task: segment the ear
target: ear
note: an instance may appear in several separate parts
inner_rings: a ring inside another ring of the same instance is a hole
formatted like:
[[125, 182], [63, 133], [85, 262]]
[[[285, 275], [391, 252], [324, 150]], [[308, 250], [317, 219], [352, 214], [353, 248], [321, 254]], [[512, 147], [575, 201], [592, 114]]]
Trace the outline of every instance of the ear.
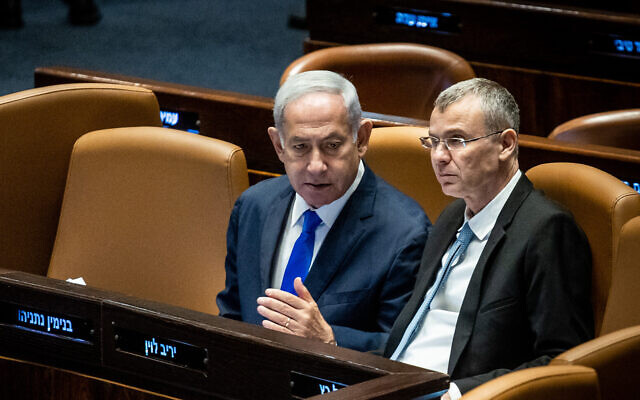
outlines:
[[268, 129], [268, 133], [270, 137], [273, 146], [277, 155], [281, 162], [285, 162], [283, 160], [284, 150], [282, 146], [282, 144], [280, 140], [279, 131], [274, 127], [269, 127]]
[[357, 145], [359, 157], [363, 158], [368, 148], [369, 141], [372, 130], [373, 123], [370, 119], [364, 119], [360, 122], [360, 126], [358, 130], [357, 137]]
[[505, 161], [512, 157], [515, 153], [517, 146], [518, 136], [514, 129], [509, 128], [504, 131], [500, 134], [500, 139], [501, 147], [499, 157], [501, 161]]

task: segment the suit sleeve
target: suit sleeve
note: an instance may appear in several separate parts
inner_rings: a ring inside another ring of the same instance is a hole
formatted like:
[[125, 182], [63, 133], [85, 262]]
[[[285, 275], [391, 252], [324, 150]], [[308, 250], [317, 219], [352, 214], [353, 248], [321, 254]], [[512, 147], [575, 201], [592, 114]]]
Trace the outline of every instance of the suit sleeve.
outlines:
[[369, 351], [382, 347], [388, 338], [388, 334], [395, 320], [409, 298], [415, 283], [415, 275], [419, 266], [430, 223], [426, 216], [422, 216], [412, 233], [408, 234], [407, 239], [399, 248], [387, 273], [386, 280], [379, 297], [376, 325], [379, 329], [375, 332], [369, 332], [342, 326], [332, 325], [338, 345], [362, 351]]
[[522, 262], [524, 282], [522, 286], [524, 292], [520, 297], [524, 299], [527, 327], [521, 333], [531, 338], [532, 347], [529, 360], [512, 368], [498, 369], [479, 375], [453, 380], [463, 393], [489, 380], [512, 371], [532, 367], [546, 365], [554, 356], [594, 337], [593, 317], [590, 299], [591, 271], [591, 253], [585, 235], [577, 226], [569, 214], [561, 213], [553, 216], [548, 220], [539, 222], [527, 245]]
[[232, 211], [229, 222], [226, 239], [227, 243], [227, 253], [225, 261], [225, 270], [226, 274], [225, 287], [217, 296], [216, 302], [218, 307], [220, 316], [237, 320], [242, 320], [239, 295], [239, 291], [237, 273], [237, 262], [236, 255], [238, 239], [238, 223], [241, 206], [242, 196], [236, 202]]

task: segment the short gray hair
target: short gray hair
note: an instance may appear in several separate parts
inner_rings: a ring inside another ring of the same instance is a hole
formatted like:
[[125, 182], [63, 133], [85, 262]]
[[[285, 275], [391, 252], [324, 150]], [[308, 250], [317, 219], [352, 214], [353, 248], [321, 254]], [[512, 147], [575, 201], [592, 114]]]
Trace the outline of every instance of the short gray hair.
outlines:
[[488, 133], [505, 130], [511, 128], [518, 132], [520, 123], [519, 108], [515, 100], [508, 90], [496, 82], [482, 78], [475, 78], [459, 82], [441, 92], [434, 103], [434, 109], [438, 109], [441, 114], [450, 105], [469, 95], [475, 96], [479, 99], [484, 116], [485, 124]]
[[322, 70], [316, 70], [314, 71], [308, 71], [293, 75], [287, 79], [277, 92], [273, 112], [275, 125], [279, 133], [281, 142], [284, 140], [283, 134], [285, 122], [284, 113], [286, 106], [290, 103], [307, 94], [314, 93], [328, 93], [341, 95], [344, 100], [345, 106], [347, 110], [347, 122], [353, 134], [354, 143], [357, 139], [357, 134], [362, 116], [362, 112], [357, 93], [353, 84], [342, 76], [334, 72]]

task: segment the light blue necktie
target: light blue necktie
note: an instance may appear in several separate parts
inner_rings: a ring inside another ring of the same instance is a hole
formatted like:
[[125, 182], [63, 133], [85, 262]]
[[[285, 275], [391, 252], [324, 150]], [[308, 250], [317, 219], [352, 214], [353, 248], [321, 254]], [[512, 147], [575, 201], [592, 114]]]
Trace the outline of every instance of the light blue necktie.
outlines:
[[293, 283], [296, 277], [300, 277], [304, 281], [309, 269], [313, 255], [315, 236], [315, 230], [322, 221], [318, 216], [315, 211], [307, 210], [304, 214], [304, 220], [302, 232], [294, 244], [290, 257], [287, 264], [281, 286], [281, 290], [296, 294]]
[[392, 360], [396, 360], [413, 340], [423, 321], [437, 292], [444, 284], [455, 264], [462, 260], [464, 254], [470, 242], [475, 236], [467, 221], [462, 228], [456, 240], [449, 250], [449, 255], [443, 267], [438, 272], [435, 282], [428, 291], [423, 302], [406, 329], [402, 338], [391, 357]]

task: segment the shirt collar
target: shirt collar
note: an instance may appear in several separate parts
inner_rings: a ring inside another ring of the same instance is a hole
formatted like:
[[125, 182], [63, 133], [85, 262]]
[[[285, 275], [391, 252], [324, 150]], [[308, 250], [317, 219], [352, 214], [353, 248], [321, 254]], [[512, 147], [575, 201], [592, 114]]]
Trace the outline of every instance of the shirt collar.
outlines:
[[464, 219], [464, 223], [468, 222], [471, 229], [479, 240], [484, 240], [492, 230], [501, 211], [516, 185], [522, 174], [520, 170], [518, 170], [503, 189], [479, 212], [470, 219], [467, 216], [468, 210], [465, 210]]
[[297, 193], [296, 193], [292, 209], [290, 226], [294, 226], [299, 220], [302, 215], [306, 210], [311, 209], [315, 211], [322, 221], [322, 223], [326, 225], [330, 228], [333, 224], [342, 210], [344, 206], [356, 189], [361, 181], [365, 171], [364, 162], [360, 160], [356, 176], [352, 184], [342, 196], [331, 203], [322, 206], [316, 209], [312, 207]]

